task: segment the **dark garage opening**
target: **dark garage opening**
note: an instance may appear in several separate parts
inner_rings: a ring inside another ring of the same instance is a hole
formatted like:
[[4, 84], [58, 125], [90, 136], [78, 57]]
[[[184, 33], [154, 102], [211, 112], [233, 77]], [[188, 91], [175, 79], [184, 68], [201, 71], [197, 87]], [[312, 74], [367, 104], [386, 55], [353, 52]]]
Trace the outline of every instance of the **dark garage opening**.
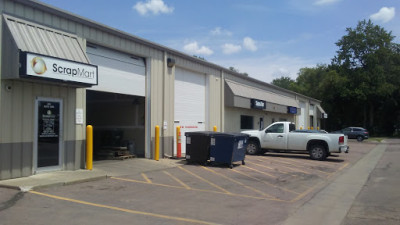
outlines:
[[87, 125], [93, 125], [93, 152], [94, 160], [121, 159], [136, 157], [144, 157], [145, 139], [145, 98], [140, 96], [134, 96], [121, 94], [87, 90], [86, 102], [87, 106], [86, 113]]

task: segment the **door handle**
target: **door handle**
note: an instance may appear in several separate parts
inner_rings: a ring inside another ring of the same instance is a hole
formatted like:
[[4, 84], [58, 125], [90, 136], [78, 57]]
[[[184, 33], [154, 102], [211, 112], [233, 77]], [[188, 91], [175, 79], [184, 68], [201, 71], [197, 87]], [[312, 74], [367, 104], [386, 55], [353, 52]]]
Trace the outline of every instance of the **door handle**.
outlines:
[[283, 136], [281, 135], [276, 136], [279, 138], [283, 138]]

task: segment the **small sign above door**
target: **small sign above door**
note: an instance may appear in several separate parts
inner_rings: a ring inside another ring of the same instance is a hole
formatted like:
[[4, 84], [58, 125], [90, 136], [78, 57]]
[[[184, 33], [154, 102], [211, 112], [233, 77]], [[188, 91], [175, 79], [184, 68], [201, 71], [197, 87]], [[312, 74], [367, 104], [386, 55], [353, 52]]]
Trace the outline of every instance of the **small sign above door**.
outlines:
[[266, 109], [266, 101], [255, 99], [251, 99], [251, 108], [254, 109], [262, 109], [260, 110]]

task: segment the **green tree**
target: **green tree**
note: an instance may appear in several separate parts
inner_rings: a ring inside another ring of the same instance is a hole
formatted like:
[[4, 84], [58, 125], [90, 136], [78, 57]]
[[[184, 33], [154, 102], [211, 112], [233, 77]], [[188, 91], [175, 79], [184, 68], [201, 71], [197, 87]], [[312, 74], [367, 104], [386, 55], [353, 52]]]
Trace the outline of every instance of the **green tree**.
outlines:
[[336, 44], [339, 48], [336, 55], [332, 61], [332, 65], [335, 66], [340, 74], [348, 79], [348, 97], [353, 99], [352, 105], [361, 108], [363, 121], [362, 125], [370, 129], [377, 129], [374, 122], [377, 118], [376, 114], [376, 110], [381, 110], [386, 101], [398, 88], [399, 75], [398, 70], [399, 65], [395, 63], [398, 53], [398, 44], [393, 43], [394, 36], [381, 27], [373, 24], [370, 20], [364, 20], [359, 22], [356, 28], [346, 28], [347, 34], [340, 39]]
[[283, 77], [275, 79], [272, 82], [273, 85], [286, 89], [290, 90], [295, 91], [294, 84], [295, 86], [295, 80], [294, 80], [289, 77]]
[[357, 28], [347, 28], [346, 33], [336, 44], [339, 48], [330, 65], [318, 65], [314, 68], [301, 68], [295, 82], [284, 77], [274, 80], [272, 84], [321, 100], [325, 111], [330, 115], [326, 123], [325, 129], [334, 130], [347, 126], [363, 126], [367, 128], [374, 134], [392, 134], [395, 129], [400, 129], [400, 45], [393, 42], [395, 37], [380, 26], [374, 25], [369, 19], [358, 22]]
[[313, 68], [301, 68], [298, 74], [298, 76], [296, 80], [296, 84], [297, 92], [301, 93], [308, 96], [318, 99], [322, 99], [322, 92], [321, 87], [322, 81], [326, 78], [326, 74], [329, 72], [329, 68], [325, 65], [317, 65], [317, 67]]

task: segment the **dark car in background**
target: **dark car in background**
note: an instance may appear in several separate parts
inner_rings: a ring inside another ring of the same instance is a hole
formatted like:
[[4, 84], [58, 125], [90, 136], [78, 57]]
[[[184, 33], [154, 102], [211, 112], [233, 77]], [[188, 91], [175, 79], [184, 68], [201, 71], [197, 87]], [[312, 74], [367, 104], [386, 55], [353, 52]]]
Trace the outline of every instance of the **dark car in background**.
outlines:
[[342, 133], [348, 136], [349, 139], [358, 139], [356, 140], [360, 142], [362, 141], [369, 138], [369, 133], [367, 130], [367, 129], [360, 127], [348, 127], [341, 130], [333, 132], [331, 133]]

